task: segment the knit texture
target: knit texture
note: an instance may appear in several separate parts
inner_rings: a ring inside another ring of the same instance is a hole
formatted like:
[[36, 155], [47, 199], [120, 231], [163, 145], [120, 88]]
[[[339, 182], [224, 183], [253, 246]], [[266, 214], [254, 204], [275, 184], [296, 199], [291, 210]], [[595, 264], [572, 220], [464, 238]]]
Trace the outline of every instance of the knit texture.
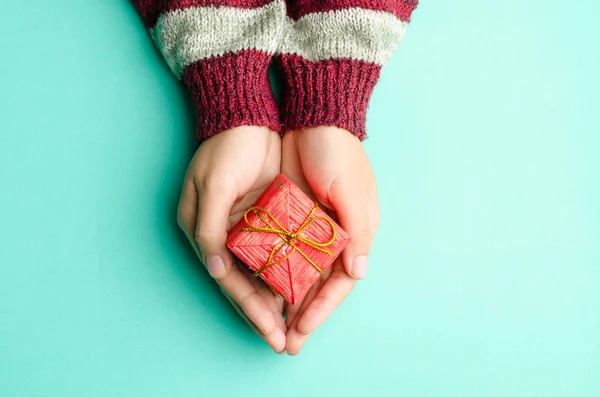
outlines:
[[283, 132], [322, 125], [329, 125], [347, 129], [363, 141], [366, 137], [366, 114], [371, 95], [379, 77], [381, 69], [387, 62], [403, 36], [413, 11], [418, 4], [415, 0], [297, 0], [287, 2], [287, 22], [279, 50], [278, 60], [285, 78], [284, 97], [280, 110]]
[[267, 69], [272, 55], [255, 51], [244, 51], [236, 53], [232, 53], [199, 61], [185, 68], [182, 79], [188, 87], [197, 110], [197, 144], [217, 133], [240, 125], [267, 126], [276, 132], [280, 130], [279, 116], [267, 74]]
[[371, 10], [382, 11], [392, 13], [399, 19], [403, 21], [410, 22], [410, 18], [412, 13], [416, 8], [418, 4], [418, 0], [292, 0], [287, 2], [287, 13], [292, 19], [297, 20], [305, 15], [313, 13], [339, 10], [357, 8]]
[[323, 125], [331, 125], [349, 130], [362, 140], [366, 138], [365, 128], [367, 107], [372, 91], [378, 80], [380, 69], [378, 65], [347, 59], [336, 59], [313, 62], [296, 55], [289, 55], [281, 58], [280, 62], [285, 78], [286, 88], [280, 111], [282, 120], [286, 130], [296, 130], [308, 127], [315, 127]]
[[[287, 131], [322, 125], [332, 125], [347, 129], [362, 140], [366, 138], [365, 124], [368, 104], [381, 70], [402, 38], [418, 0], [169, 0], [168, 0], [133, 0], [158, 48], [176, 77], [182, 79], [189, 90], [197, 109], [197, 144], [221, 131], [243, 125], [267, 126], [275, 131]], [[276, 52], [285, 78], [284, 97], [279, 112], [273, 98], [267, 72], [271, 58]]]
[[285, 5], [282, 0], [134, 0], [134, 4], [140, 13], [150, 32], [152, 38], [176, 77], [184, 82], [190, 93], [196, 108], [197, 118], [196, 144], [222, 131], [243, 125], [266, 126], [276, 131], [280, 130], [279, 114], [272, 92], [267, 72], [270, 61], [278, 47], [285, 23]]

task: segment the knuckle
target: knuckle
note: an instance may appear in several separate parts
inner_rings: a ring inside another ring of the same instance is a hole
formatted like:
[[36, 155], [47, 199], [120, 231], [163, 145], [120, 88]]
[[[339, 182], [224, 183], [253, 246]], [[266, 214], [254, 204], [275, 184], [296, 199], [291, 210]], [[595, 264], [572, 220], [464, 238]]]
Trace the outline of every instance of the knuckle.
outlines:
[[329, 278], [329, 280], [333, 280], [335, 282], [343, 282], [347, 280], [349, 276], [346, 274], [345, 270], [339, 269], [335, 269], [331, 274]]
[[220, 279], [222, 280], [226, 277], [235, 277], [239, 274], [237, 273], [242, 273], [243, 276], [243, 274], [241, 270], [238, 265], [233, 264], [232, 266], [227, 266], [226, 264], [226, 273], [224, 277]]
[[198, 199], [196, 191], [189, 186], [189, 183], [186, 182], [183, 188], [180, 199], [177, 206], [176, 217], [179, 227], [188, 233], [191, 233], [194, 227], [197, 209]]
[[178, 226], [182, 229], [185, 230], [185, 224], [184, 217], [185, 219], [185, 214], [183, 210], [181, 205], [179, 205], [177, 210], [177, 214], [176, 218]]
[[202, 245], [206, 244], [214, 240], [219, 237], [217, 234], [211, 231], [202, 229], [197, 229], [194, 236], [196, 241], [197, 242]]
[[257, 291], [253, 291], [248, 294], [244, 296], [240, 299], [240, 305], [245, 308], [248, 309], [258, 304], [260, 296]]

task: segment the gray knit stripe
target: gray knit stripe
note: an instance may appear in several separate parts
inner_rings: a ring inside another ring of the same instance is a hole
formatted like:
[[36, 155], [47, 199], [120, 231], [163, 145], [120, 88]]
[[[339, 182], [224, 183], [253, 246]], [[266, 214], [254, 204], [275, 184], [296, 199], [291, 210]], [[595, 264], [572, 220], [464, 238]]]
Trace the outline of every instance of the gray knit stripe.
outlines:
[[284, 37], [277, 52], [288, 54], [296, 54], [308, 60], [315, 62], [334, 58], [349, 58], [384, 65], [389, 59], [402, 38], [408, 23], [401, 21], [391, 13], [358, 8], [339, 10], [308, 14], [296, 21], [286, 18]]
[[242, 50], [251, 49], [272, 53], [296, 54], [310, 61], [317, 61], [335, 58], [349, 58], [384, 65], [389, 59], [404, 33], [408, 23], [401, 21], [390, 13], [359, 8], [355, 8], [308, 14], [296, 21], [285, 16], [285, 4], [283, 0], [277, 0], [257, 9], [243, 9], [231, 7], [192, 7], [181, 10], [175, 10], [162, 15], [150, 33], [175, 75], [180, 78], [185, 67], [199, 60]]
[[230, 7], [193, 7], [169, 12], [160, 16], [156, 25], [150, 32], [157, 46], [161, 51], [174, 74], [180, 79], [185, 67], [199, 60], [242, 50], [251, 49], [272, 53], [277, 50], [286, 23], [285, 10], [285, 4], [283, 0], [276, 0], [271, 3], [257, 9], [245, 9]]

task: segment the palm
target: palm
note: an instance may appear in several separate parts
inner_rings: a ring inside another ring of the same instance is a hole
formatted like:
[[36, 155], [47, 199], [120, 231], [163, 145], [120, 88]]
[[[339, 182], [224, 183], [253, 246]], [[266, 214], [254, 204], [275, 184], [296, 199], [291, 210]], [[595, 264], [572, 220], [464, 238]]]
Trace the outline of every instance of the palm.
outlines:
[[[337, 307], [337, 302], [342, 300], [353, 288], [356, 281], [347, 275], [341, 257], [338, 257], [313, 286], [304, 298], [293, 305], [287, 305], [285, 309], [286, 323], [288, 329], [286, 350], [291, 354], [297, 354], [311, 334], [331, 313]], [[327, 169], [321, 168], [319, 164], [311, 163], [309, 167], [304, 167], [297, 145], [294, 133], [290, 133], [283, 137], [281, 172], [303, 190], [309, 196], [324, 206], [331, 216], [335, 217], [329, 197], [330, 192], [328, 190], [335, 175], [328, 175]]]
[[262, 193], [280, 171], [280, 138], [277, 134], [262, 127], [240, 127], [220, 133], [202, 144], [190, 164], [182, 192], [178, 212], [179, 223], [201, 259], [220, 286], [223, 293], [241, 315], [274, 350], [280, 351], [284, 348], [286, 327], [282, 318], [283, 302], [281, 298], [274, 297], [264, 283], [252, 275], [232, 257], [226, 246], [227, 233]]

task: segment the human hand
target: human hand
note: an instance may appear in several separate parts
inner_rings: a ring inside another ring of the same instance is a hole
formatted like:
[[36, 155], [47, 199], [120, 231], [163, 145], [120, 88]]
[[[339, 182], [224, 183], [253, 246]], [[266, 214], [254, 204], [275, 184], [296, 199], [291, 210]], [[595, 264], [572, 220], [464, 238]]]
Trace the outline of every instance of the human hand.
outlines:
[[286, 309], [287, 340], [286, 351], [292, 355], [298, 354], [304, 344], [315, 330], [324, 322], [352, 290], [357, 280], [366, 276], [367, 268], [367, 260], [373, 237], [379, 223], [379, 211], [376, 184], [374, 174], [360, 140], [346, 130], [335, 127], [322, 126], [287, 133], [283, 138], [281, 172], [330, 211], [337, 215], [340, 224], [350, 235], [352, 239], [349, 245], [342, 254], [325, 272], [304, 298], [293, 306], [288, 305]]
[[184, 182], [178, 210], [178, 222], [201, 260], [220, 287], [223, 293], [249, 325], [277, 352], [282, 352], [286, 343], [286, 326], [282, 316], [284, 303], [282, 298], [273, 296], [266, 284], [239, 266], [226, 246], [228, 230], [239, 221], [245, 212], [258, 198], [280, 171], [281, 140], [278, 134], [265, 127], [243, 126], [219, 133], [201, 144], [190, 164]]

